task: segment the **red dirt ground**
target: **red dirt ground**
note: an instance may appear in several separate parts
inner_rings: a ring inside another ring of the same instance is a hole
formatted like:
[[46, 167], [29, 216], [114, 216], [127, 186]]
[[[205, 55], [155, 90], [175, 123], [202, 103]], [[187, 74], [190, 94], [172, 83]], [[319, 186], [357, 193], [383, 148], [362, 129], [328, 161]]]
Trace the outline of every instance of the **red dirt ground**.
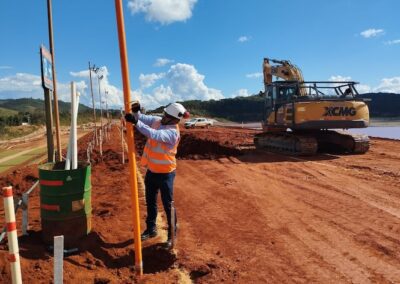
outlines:
[[[127, 165], [122, 165], [118, 130], [114, 128], [111, 136], [117, 139], [105, 144], [102, 161], [96, 152], [92, 158], [92, 178], [93, 232], [79, 243], [79, 253], [66, 257], [64, 263], [64, 283], [191, 283], [400, 283], [400, 192], [400, 141], [373, 139], [371, 149], [366, 155], [342, 155], [320, 154], [312, 158], [288, 157], [256, 150], [249, 147], [255, 130], [215, 128], [209, 130], [183, 130], [175, 186], [175, 200], [179, 223], [178, 241], [175, 251], [169, 252], [162, 248], [165, 234], [143, 244], [144, 275], [142, 279], [135, 278], [133, 269], [134, 255]], [[52, 278], [52, 256], [42, 244], [40, 236], [39, 198], [37, 189], [30, 198], [30, 236], [19, 238], [24, 283], [50, 283]], [[0, 177], [0, 186], [12, 184], [18, 193], [25, 192], [37, 177], [37, 167], [27, 167]], [[5, 259], [7, 246], [3, 244], [0, 248], [0, 282], [9, 283], [9, 265]], [[87, 136], [80, 140], [81, 158], [86, 159], [86, 146], [91, 137]], [[145, 216], [144, 198], [140, 193], [142, 227]], [[138, 153], [145, 141], [137, 135]], [[165, 221], [162, 217], [159, 223], [161, 233], [165, 230]]]

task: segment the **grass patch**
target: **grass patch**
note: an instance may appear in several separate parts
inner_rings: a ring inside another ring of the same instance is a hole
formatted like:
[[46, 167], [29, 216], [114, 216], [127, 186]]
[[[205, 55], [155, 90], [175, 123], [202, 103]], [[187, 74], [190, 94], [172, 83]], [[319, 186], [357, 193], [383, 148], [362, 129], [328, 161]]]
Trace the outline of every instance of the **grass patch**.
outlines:
[[0, 140], [9, 140], [15, 138], [22, 137], [34, 132], [35, 131], [39, 129], [39, 127], [34, 125], [30, 125], [26, 126], [7, 126], [3, 129], [2, 130], [0, 134]]
[[19, 152], [21, 152], [21, 149], [13, 149], [9, 150], [4, 150], [0, 151], [0, 159], [2, 159], [9, 156], [13, 155]]
[[0, 108], [0, 117], [4, 117], [13, 116], [18, 114], [18, 111], [13, 110], [1, 107]]
[[22, 155], [18, 156], [13, 159], [4, 162], [0, 167], [0, 173], [1, 173], [11, 168], [19, 165], [28, 161], [34, 160], [44, 155], [47, 151], [47, 147], [40, 147], [26, 153]]

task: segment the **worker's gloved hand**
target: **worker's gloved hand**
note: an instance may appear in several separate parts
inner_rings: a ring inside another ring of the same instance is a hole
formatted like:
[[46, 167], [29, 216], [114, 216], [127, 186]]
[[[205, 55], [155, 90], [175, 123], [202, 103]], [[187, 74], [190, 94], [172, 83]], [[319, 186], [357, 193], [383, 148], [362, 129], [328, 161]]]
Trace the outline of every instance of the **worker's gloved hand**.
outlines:
[[131, 111], [134, 113], [136, 113], [140, 111], [141, 107], [139, 101], [133, 101], [131, 104]]
[[138, 121], [136, 117], [132, 113], [129, 113], [125, 114], [125, 119], [126, 121], [131, 123], [135, 125], [136, 125]]

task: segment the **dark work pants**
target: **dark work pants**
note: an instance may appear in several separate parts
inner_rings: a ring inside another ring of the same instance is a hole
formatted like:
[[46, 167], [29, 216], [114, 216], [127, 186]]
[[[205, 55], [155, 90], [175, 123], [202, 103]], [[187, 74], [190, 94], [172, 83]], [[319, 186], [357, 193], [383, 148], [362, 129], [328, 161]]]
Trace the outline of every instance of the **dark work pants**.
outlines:
[[[157, 201], [158, 189], [161, 193], [161, 197], [164, 209], [167, 217], [168, 223], [168, 236], [170, 236], [171, 230], [171, 203], [173, 200], [173, 186], [175, 175], [175, 171], [170, 173], [154, 173], [149, 170], [148, 169], [145, 178], [145, 189], [147, 209], [147, 216], [146, 220], [147, 230], [151, 231], [156, 230], [157, 206]], [[175, 212], [175, 229], [176, 227], [177, 220], [176, 215], [176, 210]]]

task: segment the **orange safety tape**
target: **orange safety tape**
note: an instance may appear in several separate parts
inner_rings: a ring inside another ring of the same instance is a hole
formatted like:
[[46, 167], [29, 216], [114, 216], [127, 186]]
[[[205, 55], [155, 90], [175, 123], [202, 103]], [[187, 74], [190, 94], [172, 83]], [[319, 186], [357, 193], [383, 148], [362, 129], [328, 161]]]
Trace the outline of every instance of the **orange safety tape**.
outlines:
[[7, 232], [10, 232], [16, 230], [17, 226], [16, 227], [16, 222], [10, 222], [6, 224], [7, 230]]
[[61, 206], [57, 205], [41, 204], [41, 208], [45, 210], [52, 211], [60, 211], [60, 207]]
[[61, 186], [63, 185], [63, 181], [61, 180], [40, 180], [40, 185], [49, 186]]
[[12, 187], [3, 187], [3, 196], [6, 197], [12, 197], [13, 195]]
[[17, 257], [16, 254], [8, 254], [7, 258], [9, 262], [16, 262], [17, 261]]

